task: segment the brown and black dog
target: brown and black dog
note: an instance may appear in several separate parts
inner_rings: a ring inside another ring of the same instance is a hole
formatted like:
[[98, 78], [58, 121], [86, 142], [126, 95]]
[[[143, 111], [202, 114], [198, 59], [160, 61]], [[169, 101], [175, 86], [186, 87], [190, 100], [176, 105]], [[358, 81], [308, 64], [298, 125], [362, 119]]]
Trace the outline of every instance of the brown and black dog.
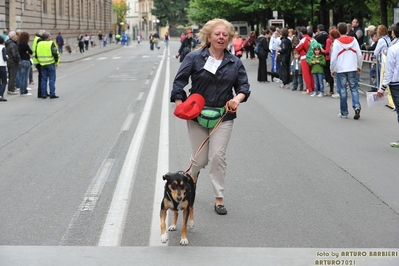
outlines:
[[194, 211], [195, 191], [196, 187], [191, 176], [183, 171], [179, 171], [174, 173], [167, 173], [162, 177], [166, 181], [164, 193], [164, 197], [161, 204], [160, 218], [161, 228], [161, 242], [165, 244], [168, 240], [168, 236], [166, 230], [166, 222], [167, 212], [170, 208], [174, 213], [173, 223], [168, 228], [169, 231], [175, 231], [178, 218], [178, 214], [179, 210], [183, 210], [183, 223], [181, 231], [181, 236], [180, 245], [187, 245], [189, 242], [187, 238], [187, 223], [191, 229], [194, 227]]
[[65, 45], [65, 49], [68, 53], [69, 54], [73, 53], [72, 52], [71, 46], [69, 45]]

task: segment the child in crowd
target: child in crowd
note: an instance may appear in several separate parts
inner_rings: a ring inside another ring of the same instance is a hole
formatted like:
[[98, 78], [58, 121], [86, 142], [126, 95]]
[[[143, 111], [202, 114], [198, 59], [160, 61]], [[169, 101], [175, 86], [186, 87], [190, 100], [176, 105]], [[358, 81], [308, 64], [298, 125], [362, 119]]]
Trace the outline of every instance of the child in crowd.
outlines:
[[[315, 84], [314, 92], [310, 95], [313, 97], [317, 96], [318, 97], [323, 97], [324, 95], [324, 86], [323, 82], [324, 72], [324, 66], [326, 65], [326, 61], [324, 56], [321, 51], [321, 47], [317, 45], [314, 49], [313, 54], [310, 60], [311, 64], [311, 74], [312, 72], [314, 78]], [[317, 94], [318, 90], [320, 92]]]
[[298, 52], [294, 50], [294, 59], [292, 60], [291, 65], [290, 73], [293, 79], [293, 86], [292, 91], [293, 91], [297, 90], [298, 86], [298, 82], [299, 83], [300, 91], [303, 91], [303, 84], [302, 71], [301, 67], [300, 56], [299, 52]]

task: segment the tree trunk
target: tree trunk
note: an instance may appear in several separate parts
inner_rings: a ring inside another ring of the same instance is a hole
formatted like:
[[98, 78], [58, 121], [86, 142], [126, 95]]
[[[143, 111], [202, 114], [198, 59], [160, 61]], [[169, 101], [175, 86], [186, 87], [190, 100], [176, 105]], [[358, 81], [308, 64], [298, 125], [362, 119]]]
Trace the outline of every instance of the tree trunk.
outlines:
[[387, 1], [385, 0], [380, 0], [381, 16], [381, 24], [385, 25], [385, 26], [389, 27], [388, 22], [387, 5]]

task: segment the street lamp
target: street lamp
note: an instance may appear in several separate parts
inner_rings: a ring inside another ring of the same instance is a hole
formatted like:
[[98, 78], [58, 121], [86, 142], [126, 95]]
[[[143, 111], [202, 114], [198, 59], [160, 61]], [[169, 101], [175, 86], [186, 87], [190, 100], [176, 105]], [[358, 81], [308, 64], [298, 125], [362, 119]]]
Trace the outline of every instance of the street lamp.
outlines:
[[160, 21], [158, 20], [160, 19], [155, 19], [157, 20], [153, 20], [153, 24], [156, 31], [158, 32], [158, 25]]
[[122, 27], [124, 24], [124, 22], [120, 22], [119, 25], [120, 25], [119, 28], [119, 34], [123, 33], [122, 32]]

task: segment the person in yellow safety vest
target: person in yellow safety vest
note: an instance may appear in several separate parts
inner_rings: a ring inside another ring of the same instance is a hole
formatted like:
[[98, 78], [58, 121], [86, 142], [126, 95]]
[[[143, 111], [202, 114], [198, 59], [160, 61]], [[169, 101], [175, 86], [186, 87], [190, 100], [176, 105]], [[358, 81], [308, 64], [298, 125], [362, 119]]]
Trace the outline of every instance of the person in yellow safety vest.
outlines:
[[50, 95], [50, 99], [60, 98], [55, 93], [56, 69], [56, 65], [58, 65], [60, 61], [60, 55], [57, 46], [53, 40], [51, 40], [51, 34], [45, 31], [42, 35], [42, 41], [38, 42], [36, 51], [35, 55], [41, 67], [42, 76], [41, 79], [41, 85], [40, 89], [41, 93], [41, 98], [46, 100], [47, 96], [47, 81], [49, 81]]
[[38, 42], [40, 42], [42, 39], [42, 34], [46, 31], [44, 30], [38, 30], [33, 40], [32, 47], [32, 57], [33, 63], [35, 66], [37, 70], [38, 74], [38, 90], [37, 97], [40, 98], [41, 98], [41, 67], [36, 57], [36, 50]]

